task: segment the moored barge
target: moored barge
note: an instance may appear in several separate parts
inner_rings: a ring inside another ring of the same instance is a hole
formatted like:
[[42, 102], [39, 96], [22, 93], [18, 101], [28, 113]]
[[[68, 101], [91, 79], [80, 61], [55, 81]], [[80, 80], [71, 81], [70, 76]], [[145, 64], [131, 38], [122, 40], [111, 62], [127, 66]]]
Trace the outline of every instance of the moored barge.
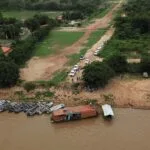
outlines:
[[98, 113], [95, 107], [89, 105], [85, 105], [85, 106], [68, 107], [66, 107], [62, 109], [60, 109], [56, 111], [52, 112], [51, 120], [54, 122], [61, 122], [65, 121], [78, 120], [87, 118], [92, 117], [94, 117], [98, 115]]

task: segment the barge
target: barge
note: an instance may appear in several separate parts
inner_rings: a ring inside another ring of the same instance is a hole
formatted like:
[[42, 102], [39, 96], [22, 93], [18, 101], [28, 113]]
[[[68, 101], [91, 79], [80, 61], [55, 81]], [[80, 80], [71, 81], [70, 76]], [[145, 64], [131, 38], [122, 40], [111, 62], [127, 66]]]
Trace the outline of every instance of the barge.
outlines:
[[67, 121], [78, 120], [92, 117], [96, 117], [98, 114], [98, 113], [95, 107], [89, 105], [85, 105], [85, 106], [67, 107], [66, 107], [62, 109], [60, 109], [56, 111], [52, 112], [51, 120], [54, 122], [62, 122]]

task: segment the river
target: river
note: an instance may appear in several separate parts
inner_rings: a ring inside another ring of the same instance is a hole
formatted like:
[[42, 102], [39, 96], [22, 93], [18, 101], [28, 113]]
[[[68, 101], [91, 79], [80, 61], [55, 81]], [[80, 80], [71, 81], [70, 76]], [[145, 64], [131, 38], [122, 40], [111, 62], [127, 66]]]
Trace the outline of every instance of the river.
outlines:
[[50, 123], [49, 116], [45, 115], [34, 117], [29, 118], [25, 116], [22, 112], [22, 114], [0, 113], [0, 150], [85, 150], [121, 150], [146, 150], [150, 149], [150, 110], [121, 109], [115, 109], [115, 118], [112, 122], [104, 121], [102, 117], [87, 119], [79, 121], [60, 123], [54, 124]]

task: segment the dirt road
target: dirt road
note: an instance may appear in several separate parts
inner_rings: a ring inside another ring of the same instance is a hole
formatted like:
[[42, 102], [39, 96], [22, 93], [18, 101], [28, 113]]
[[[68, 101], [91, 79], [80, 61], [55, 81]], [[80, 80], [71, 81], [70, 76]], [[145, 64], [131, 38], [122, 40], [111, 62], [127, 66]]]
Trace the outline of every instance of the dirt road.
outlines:
[[67, 63], [68, 59], [66, 56], [71, 54], [78, 53], [83, 44], [86, 42], [89, 37], [91, 33], [98, 29], [108, 27], [110, 22], [112, 21], [114, 12], [117, 10], [120, 5], [120, 3], [115, 6], [114, 6], [112, 10], [109, 11], [107, 15], [100, 19], [96, 19], [94, 23], [90, 24], [89, 26], [84, 28], [85, 33], [84, 34], [79, 40], [72, 45], [62, 50], [62, 53], [56, 55], [50, 56], [43, 58], [34, 57], [30, 60], [27, 63], [27, 67], [20, 70], [20, 76], [22, 80], [28, 81], [45, 80], [49, 80], [52, 76], [53, 73], [58, 70], [63, 68], [66, 63]]

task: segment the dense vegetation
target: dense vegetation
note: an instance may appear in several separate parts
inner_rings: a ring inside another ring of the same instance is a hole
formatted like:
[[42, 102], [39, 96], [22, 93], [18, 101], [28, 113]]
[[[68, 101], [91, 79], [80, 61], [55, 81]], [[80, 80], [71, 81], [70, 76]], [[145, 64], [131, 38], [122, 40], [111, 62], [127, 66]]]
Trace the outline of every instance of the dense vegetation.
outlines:
[[[2, 19], [0, 28], [2, 32], [1, 31], [0, 39], [10, 39], [14, 41], [11, 45], [12, 50], [7, 57], [5, 54], [4, 56], [2, 52], [0, 55], [0, 69], [1, 73], [0, 78], [0, 86], [3, 87], [14, 85], [17, 81], [19, 77], [19, 67], [22, 65], [29, 59], [33, 52], [35, 45], [39, 41], [43, 40], [44, 37], [48, 35], [49, 31], [54, 27], [58, 25], [58, 22], [54, 19], [49, 19], [47, 16], [43, 15], [36, 15], [32, 18], [30, 18], [24, 21], [25, 22], [20, 22], [14, 18], [5, 18], [1, 15], [0, 15]], [[32, 34], [30, 35], [26, 38], [27, 39], [21, 40], [21, 33], [23, 28], [27, 28], [30, 32]], [[16, 25], [19, 24], [19, 26]]]
[[[111, 70], [115, 71], [115, 75], [116, 75], [124, 73], [140, 73], [147, 72], [150, 76], [150, 1], [146, 0], [128, 0], [126, 4], [123, 7], [122, 11], [117, 16], [115, 20], [115, 29], [116, 27], [115, 33], [111, 40], [107, 43], [103, 49], [99, 54], [100, 57], [104, 57], [104, 63], [99, 63], [99, 64], [95, 62], [86, 67], [83, 73], [83, 79], [88, 86], [91, 87], [102, 87], [107, 84], [107, 83], [110, 79], [112, 76]], [[141, 63], [127, 63], [127, 58], [137, 58], [141, 59]], [[105, 67], [101, 69], [104, 65], [105, 62]], [[108, 65], [110, 69], [108, 71]], [[108, 74], [110, 74], [109, 78]]]
[[18, 38], [20, 33], [21, 33], [21, 26], [22, 26], [21, 22], [14, 18], [4, 18], [0, 12], [0, 38], [7, 39], [16, 39]]
[[8, 86], [16, 84], [17, 81], [19, 77], [19, 71], [18, 66], [14, 63], [10, 61], [0, 61], [0, 87], [8, 87]]
[[108, 82], [114, 75], [114, 71], [112, 70], [110, 66], [109, 66], [105, 63], [98, 62], [94, 62], [89, 65], [85, 66], [83, 73], [83, 79], [85, 82], [86, 86], [90, 87], [88, 88], [93, 88], [104, 87]]
[[93, 6], [95, 7], [101, 3], [105, 1], [103, 0], [7, 0], [3, 1], [0, 1], [0, 8], [3, 9], [29, 9], [34, 10], [32, 9], [38, 10], [42, 9], [43, 10], [75, 10], [80, 10], [82, 8], [86, 8], [92, 10]]
[[[150, 29], [150, 1], [144, 0], [128, 0], [128, 1], [123, 7], [123, 9], [120, 14], [116, 17], [115, 22], [115, 29], [116, 27], [115, 33], [113, 37], [107, 44], [104, 49], [100, 52], [99, 56], [101, 57], [105, 57], [106, 58], [119, 52], [120, 53], [128, 58], [139, 58], [139, 59], [143, 58], [146, 58], [142, 56], [150, 56]], [[137, 70], [141, 70], [143, 69], [139, 69]]]
[[22, 10], [47, 11], [61, 11], [65, 12], [63, 14], [64, 19], [71, 20], [82, 19], [97, 11], [98, 10], [102, 11], [101, 10], [108, 5], [108, 1], [111, 1], [109, 0], [5, 0], [5, 2], [0, 2], [0, 9], [5, 11], [6, 10]]

